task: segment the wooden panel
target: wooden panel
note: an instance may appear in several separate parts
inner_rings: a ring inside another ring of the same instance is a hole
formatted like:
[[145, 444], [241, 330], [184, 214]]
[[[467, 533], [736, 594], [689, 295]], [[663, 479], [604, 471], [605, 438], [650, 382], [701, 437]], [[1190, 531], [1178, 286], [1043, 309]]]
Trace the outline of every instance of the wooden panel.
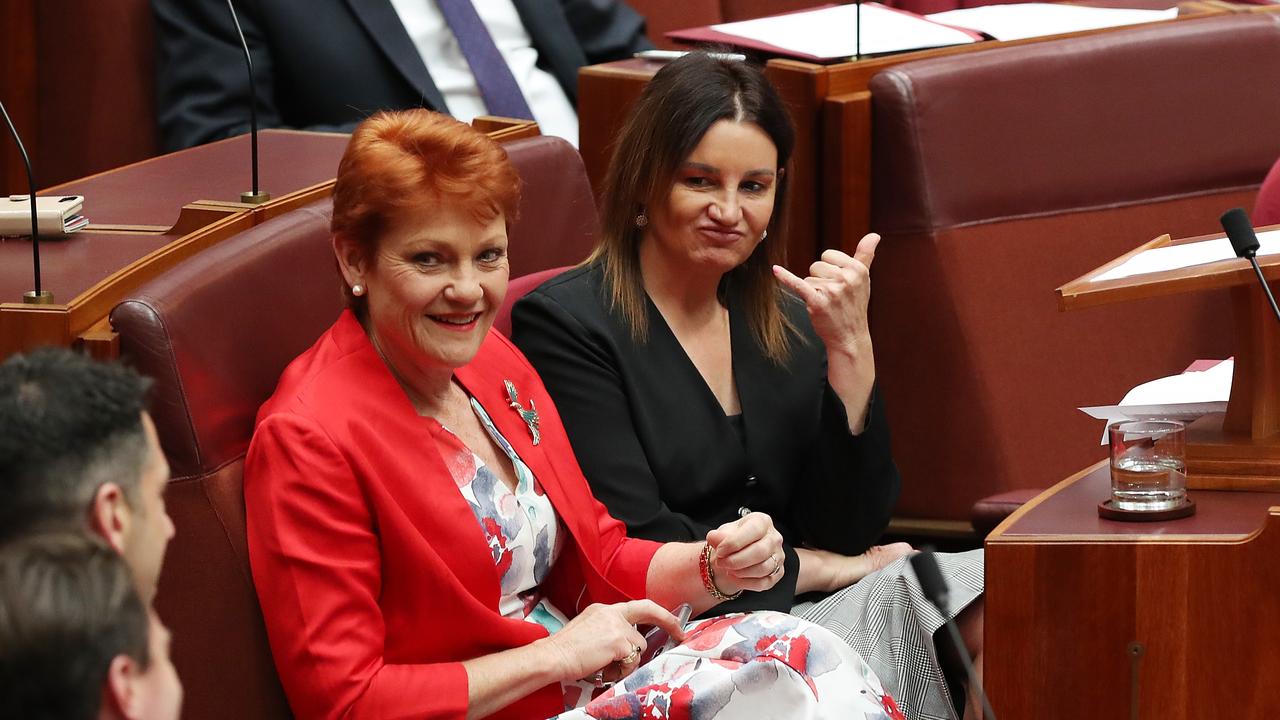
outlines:
[[662, 67], [662, 63], [640, 60], [626, 60], [581, 68], [579, 72], [578, 87], [580, 127], [579, 132], [579, 147], [587, 174], [599, 207], [604, 179], [613, 149], [613, 145], [633, 107], [650, 78]]
[[852, 255], [860, 238], [870, 231], [871, 161], [871, 96], [868, 91], [828, 97], [823, 106], [822, 164], [820, 185], [822, 190], [822, 223], [821, 248], [834, 247]]
[[822, 192], [820, 186], [820, 153], [825, 152], [821, 145], [823, 103], [828, 93], [828, 74], [822, 66], [787, 60], [770, 60], [766, 66], [765, 74], [775, 87], [790, 112], [796, 129], [795, 146], [791, 160], [790, 205], [785, 232], [787, 244], [787, 266], [794, 272], [803, 272], [819, 254], [821, 231]]
[[[1107, 535], [1022, 532], [1018, 528], [1057, 527], [1063, 520], [1037, 516], [1061, 514], [1080, 483], [1099, 483], [1100, 467], [1053, 487], [1006, 522], [988, 539], [986, 555], [985, 681], [995, 710], [1002, 717], [1192, 719], [1218, 716], [1225, 707], [1238, 717], [1280, 717], [1280, 693], [1268, 679], [1280, 671], [1280, 614], [1274, 590], [1280, 586], [1280, 510], [1272, 493], [1197, 492], [1197, 503], [1212, 510], [1221, 501], [1239, 509], [1227, 516], [1211, 512], [1194, 521], [1194, 535], [1178, 529], [1180, 521], [1150, 524], [1143, 534]], [[1131, 644], [1142, 645], [1141, 657], [1135, 662]], [[1217, 534], [1215, 516], [1230, 525]], [[1242, 524], [1254, 531], [1239, 535]]]
[[[0, 98], [24, 141], [29, 154], [35, 155], [34, 144], [37, 137], [36, 78], [35, 0], [5, 0], [0, 6], [0, 28], [4, 29], [0, 50]], [[0, 129], [0, 195], [28, 193], [28, 184], [22, 160], [6, 126]]]

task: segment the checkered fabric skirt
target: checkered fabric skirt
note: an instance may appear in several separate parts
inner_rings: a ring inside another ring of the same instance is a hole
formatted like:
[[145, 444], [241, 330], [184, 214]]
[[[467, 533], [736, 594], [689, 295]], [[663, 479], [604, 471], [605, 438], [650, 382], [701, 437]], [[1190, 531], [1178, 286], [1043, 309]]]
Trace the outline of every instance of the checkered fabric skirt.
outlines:
[[[955, 716], [952, 699], [937, 658], [933, 636], [944, 624], [944, 617], [924, 596], [907, 559], [903, 558], [818, 602], [798, 604], [791, 613], [826, 628], [842, 638], [866, 660], [909, 720], [953, 720]], [[950, 592], [950, 620], [984, 592], [984, 551], [979, 549], [961, 553], [939, 553], [935, 556]]]

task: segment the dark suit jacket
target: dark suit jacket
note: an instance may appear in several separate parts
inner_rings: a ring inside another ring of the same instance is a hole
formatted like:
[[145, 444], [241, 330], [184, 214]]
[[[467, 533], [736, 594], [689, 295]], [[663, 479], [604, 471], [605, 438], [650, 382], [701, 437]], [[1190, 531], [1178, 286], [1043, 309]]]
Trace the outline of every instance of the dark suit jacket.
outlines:
[[635, 344], [622, 317], [609, 311], [598, 266], [586, 266], [549, 280], [514, 306], [513, 339], [537, 369], [559, 409], [581, 465], [596, 495], [634, 536], [666, 541], [702, 539], [710, 529], [737, 518], [739, 507], [770, 513], [787, 542], [787, 575], [772, 589], [717, 607], [717, 612], [745, 609], [789, 610], [793, 603], [798, 562], [792, 546], [805, 544], [847, 554], [861, 553], [884, 531], [900, 489], [900, 478], [891, 457], [887, 421], [879, 392], [874, 393], [867, 429], [856, 438], [849, 433], [843, 406], [826, 381], [826, 354], [800, 301], [787, 297], [784, 309], [806, 340], [796, 343], [784, 368], [767, 359], [751, 335], [744, 314], [729, 292], [733, 370], [743, 411], [746, 447], [653, 303], [648, 301], [649, 337], [646, 344]]
[[[389, 0], [239, 0], [235, 6], [253, 58], [260, 127], [284, 127], [349, 132], [359, 121], [378, 110], [424, 106], [447, 113], [444, 100]], [[225, 0], [151, 0], [156, 20], [159, 124], [166, 149], [173, 150], [247, 132], [249, 84], [243, 56]], [[620, 0], [513, 0], [539, 56], [539, 67], [553, 74], [575, 104], [579, 67], [620, 58], [651, 46], [645, 36], [643, 18]]]
[[[246, 460], [244, 488], [251, 568], [279, 675], [297, 718], [463, 718], [467, 708], [468, 682], [463, 660], [527, 644], [548, 635], [541, 625], [499, 615], [500, 578], [486, 539], [438, 450], [435, 435], [444, 431], [436, 420], [419, 416], [349, 310], [315, 344], [287, 367], [271, 399], [261, 408]], [[568, 533], [560, 556], [541, 588], [558, 608], [571, 616], [587, 604], [620, 602], [644, 596], [655, 543], [627, 538], [623, 527], [592, 497], [552, 403], [532, 368], [505, 337], [491, 331], [473, 360], [454, 376], [487, 410], [495, 424], [536, 475]], [[493, 718], [544, 718], [563, 711], [563, 690], [555, 682], [504, 708]], [[537, 406], [543, 436], [536, 446], [522, 418], [509, 405], [503, 380], [513, 382], [525, 407]]]

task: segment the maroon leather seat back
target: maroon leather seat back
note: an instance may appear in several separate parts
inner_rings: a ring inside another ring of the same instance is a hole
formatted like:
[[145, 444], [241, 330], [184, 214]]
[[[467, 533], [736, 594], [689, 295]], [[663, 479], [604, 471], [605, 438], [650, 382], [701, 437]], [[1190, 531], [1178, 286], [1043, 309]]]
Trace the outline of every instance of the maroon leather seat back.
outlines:
[[242, 485], [243, 462], [258, 407], [270, 396], [285, 365], [313, 343], [344, 306], [329, 239], [330, 204], [327, 200], [273, 219], [201, 253], [142, 288], [115, 308], [110, 319], [120, 335], [122, 356], [155, 382], [150, 407], [173, 475], [165, 499], [177, 530], [167, 554], [157, 597], [157, 609], [172, 631], [173, 658], [186, 690], [184, 718], [289, 718], [288, 708], [274, 669], [248, 565]]
[[544, 282], [570, 269], [571, 268], [567, 266], [543, 270], [527, 275], [512, 279], [507, 289], [507, 293], [494, 321], [494, 328], [503, 334], [509, 337], [511, 333], [511, 315], [515, 303]]
[[1280, 224], [1280, 158], [1275, 163], [1271, 168], [1259, 190], [1253, 214], [1253, 221], [1256, 226]]
[[594, 246], [597, 221], [594, 199], [581, 157], [574, 147], [560, 138], [545, 136], [516, 141], [503, 145], [522, 179], [522, 194], [518, 219], [511, 229], [509, 240], [510, 278], [516, 278], [545, 269], [576, 264], [585, 258]]
[[[184, 718], [277, 718], [290, 716], [275, 672], [248, 565], [243, 494], [243, 464], [258, 407], [271, 395], [285, 366], [314, 342], [342, 311], [343, 298], [330, 240], [331, 201], [326, 200], [267, 221], [192, 258], [137, 291], [113, 310], [110, 320], [120, 336], [122, 357], [155, 381], [150, 408], [173, 475], [165, 499], [178, 532], [168, 549], [157, 598], [158, 611], [173, 633], [173, 660], [186, 689]], [[505, 146], [525, 185], [519, 220], [512, 228], [510, 251], [513, 277], [583, 260], [594, 241], [595, 209], [581, 162], [573, 148], [560, 139], [537, 137]]]
[[905, 480], [900, 516], [965, 520], [975, 499], [1007, 489], [1048, 485], [1103, 457], [1100, 424], [1075, 410], [1078, 406], [1117, 403], [1130, 386], [1179, 371], [1196, 358], [1230, 355], [1230, 316], [1224, 293], [1200, 293], [1060, 313], [1053, 289], [1167, 231], [1176, 237], [1216, 232], [1221, 211], [1250, 202], [1272, 159], [1280, 153], [1280, 93], [1264, 92], [1280, 75], [1280, 18], [1242, 15], [1160, 25], [898, 65], [873, 78], [873, 227], [884, 236], [873, 267], [872, 321], [879, 378], [887, 398], [896, 454]]

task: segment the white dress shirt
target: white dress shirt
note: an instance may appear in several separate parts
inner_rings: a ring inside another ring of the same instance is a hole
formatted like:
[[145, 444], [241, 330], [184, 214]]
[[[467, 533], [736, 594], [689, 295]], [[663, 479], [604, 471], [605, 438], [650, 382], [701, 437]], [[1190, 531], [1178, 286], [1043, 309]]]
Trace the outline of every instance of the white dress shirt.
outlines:
[[[575, 109], [555, 77], [536, 66], [538, 54], [511, 0], [472, 0], [476, 10], [510, 69], [543, 133], [564, 138], [576, 147], [578, 143], [578, 120]], [[434, 0], [391, 0], [392, 5], [430, 72], [431, 78], [444, 97], [450, 114], [468, 124], [475, 116], [486, 114], [487, 110], [477, 84], [456, 40]]]

